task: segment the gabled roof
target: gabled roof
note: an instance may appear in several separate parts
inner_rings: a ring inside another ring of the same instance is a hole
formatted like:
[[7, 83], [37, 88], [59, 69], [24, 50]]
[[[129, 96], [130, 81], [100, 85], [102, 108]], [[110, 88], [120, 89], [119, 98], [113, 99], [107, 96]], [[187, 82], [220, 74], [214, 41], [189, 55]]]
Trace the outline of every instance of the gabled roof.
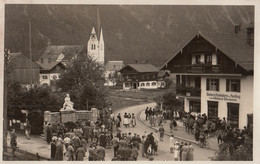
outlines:
[[171, 57], [167, 61], [161, 68], [161, 69], [171, 60], [195, 37], [199, 35], [201, 37], [202, 37], [215, 47], [220, 51], [222, 52], [239, 65], [243, 68], [248, 71], [252, 71], [254, 66], [254, 47], [250, 46], [247, 42], [247, 37], [246, 35], [238, 34], [228, 34], [208, 32], [197, 32], [199, 33], [193, 35], [190, 40], [187, 40], [187, 42], [181, 46], [179, 50]]
[[149, 72], [159, 72], [159, 69], [151, 64], [128, 64], [128, 65], [121, 69], [120, 72], [125, 68], [128, 67], [130, 67], [140, 73]]
[[124, 65], [123, 61], [107, 61], [109, 62], [105, 65], [104, 69], [105, 67], [105, 71], [118, 71], [124, 67]]
[[160, 70], [158, 73], [158, 78], [160, 78], [164, 76], [165, 74], [169, 74], [167, 75], [170, 76], [170, 71], [166, 70]]
[[37, 63], [33, 61], [29, 58], [21, 53], [22, 52], [19, 52], [15, 53], [10, 53], [10, 65], [12, 65], [14, 69], [39, 69], [40, 67], [41, 66], [37, 64]]
[[[48, 46], [45, 50], [41, 57], [37, 62], [42, 68], [46, 70], [50, 70], [56, 66], [58, 64], [63, 61], [68, 61], [72, 59], [76, 54], [80, 54], [84, 49], [84, 46], [82, 45], [60, 45], [56, 46]], [[57, 60], [62, 53], [64, 56], [64, 57], [61, 61], [57, 61]], [[45, 59], [43, 63], [41, 63], [41, 58]], [[49, 64], [48, 60], [50, 57], [51, 61]]]

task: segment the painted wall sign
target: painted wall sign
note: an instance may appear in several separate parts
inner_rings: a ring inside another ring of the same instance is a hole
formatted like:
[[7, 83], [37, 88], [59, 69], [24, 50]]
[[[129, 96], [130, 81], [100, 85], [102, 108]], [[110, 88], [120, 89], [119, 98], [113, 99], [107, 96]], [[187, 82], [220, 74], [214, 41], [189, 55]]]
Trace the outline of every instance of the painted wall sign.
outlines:
[[236, 102], [236, 101], [240, 100], [240, 95], [231, 93], [219, 93], [207, 92], [207, 95], [208, 99], [213, 100], [217, 100], [228, 101], [232, 101]]

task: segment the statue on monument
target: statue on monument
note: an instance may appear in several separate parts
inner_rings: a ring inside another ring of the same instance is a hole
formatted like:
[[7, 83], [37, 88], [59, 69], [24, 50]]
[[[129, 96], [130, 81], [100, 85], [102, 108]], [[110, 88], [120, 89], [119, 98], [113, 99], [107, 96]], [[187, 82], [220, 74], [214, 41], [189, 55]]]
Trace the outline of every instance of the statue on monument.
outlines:
[[73, 107], [74, 103], [70, 100], [70, 96], [68, 93], [64, 100], [65, 101], [63, 105], [63, 109], [62, 107], [61, 111], [73, 111], [76, 109], [73, 109]]

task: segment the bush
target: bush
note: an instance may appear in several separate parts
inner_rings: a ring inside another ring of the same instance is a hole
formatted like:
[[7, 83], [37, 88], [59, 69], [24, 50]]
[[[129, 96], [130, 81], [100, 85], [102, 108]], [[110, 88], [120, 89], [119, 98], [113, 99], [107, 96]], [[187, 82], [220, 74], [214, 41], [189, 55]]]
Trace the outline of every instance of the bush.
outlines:
[[28, 119], [30, 123], [31, 127], [31, 134], [35, 134], [37, 135], [42, 134], [43, 128], [43, 113], [40, 111], [33, 111], [35, 112], [31, 112], [28, 116]]

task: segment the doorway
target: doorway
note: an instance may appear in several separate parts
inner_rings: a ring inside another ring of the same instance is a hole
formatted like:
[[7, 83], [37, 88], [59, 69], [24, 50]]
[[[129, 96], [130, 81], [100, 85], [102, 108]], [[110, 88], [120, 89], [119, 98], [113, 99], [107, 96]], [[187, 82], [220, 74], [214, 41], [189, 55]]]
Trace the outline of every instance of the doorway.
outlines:
[[227, 119], [234, 123], [235, 127], [238, 128], [239, 122], [239, 104], [233, 103], [227, 103], [228, 111], [228, 115]]
[[201, 88], [201, 78], [199, 77], [195, 77], [195, 87], [197, 88]]

